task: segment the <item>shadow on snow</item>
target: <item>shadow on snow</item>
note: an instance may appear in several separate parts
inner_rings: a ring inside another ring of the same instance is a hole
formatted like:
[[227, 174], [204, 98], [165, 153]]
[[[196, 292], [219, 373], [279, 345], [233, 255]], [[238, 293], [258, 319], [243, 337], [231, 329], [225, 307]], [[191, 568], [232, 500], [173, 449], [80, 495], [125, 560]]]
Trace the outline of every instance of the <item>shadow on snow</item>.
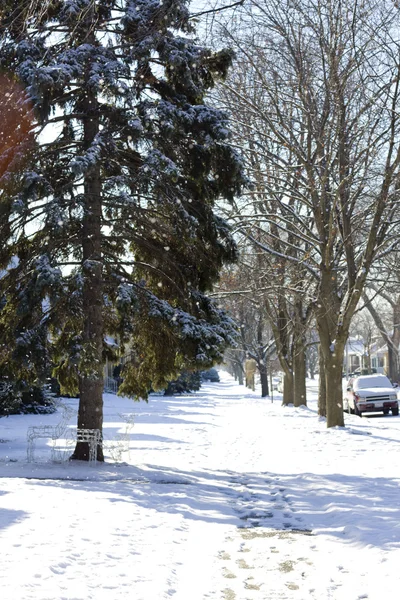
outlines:
[[[245, 527], [265, 527], [270, 529], [307, 531], [312, 530], [314, 534], [331, 536], [350, 543], [375, 546], [388, 549], [392, 546], [397, 547], [400, 541], [400, 508], [398, 504], [398, 481], [387, 478], [371, 478], [359, 476], [300, 474], [280, 475], [272, 473], [237, 473], [230, 471], [186, 471], [148, 464], [146, 470], [134, 469], [124, 470], [125, 479], [102, 481], [40, 480], [35, 483], [39, 486], [53, 486], [87, 491], [94, 494], [109, 491], [109, 501], [113, 503], [126, 502], [145, 508], [168, 514], [179, 514], [188, 519]], [[143, 494], [144, 484], [147, 490]]]

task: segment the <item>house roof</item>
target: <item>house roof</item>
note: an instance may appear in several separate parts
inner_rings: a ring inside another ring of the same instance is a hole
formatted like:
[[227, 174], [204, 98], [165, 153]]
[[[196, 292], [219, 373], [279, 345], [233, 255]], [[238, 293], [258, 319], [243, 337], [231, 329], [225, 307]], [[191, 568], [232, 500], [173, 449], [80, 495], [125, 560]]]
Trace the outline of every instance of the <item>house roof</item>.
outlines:
[[349, 338], [346, 345], [346, 351], [348, 354], [352, 354], [361, 356], [365, 354], [366, 352], [365, 345], [363, 340], [358, 338]]

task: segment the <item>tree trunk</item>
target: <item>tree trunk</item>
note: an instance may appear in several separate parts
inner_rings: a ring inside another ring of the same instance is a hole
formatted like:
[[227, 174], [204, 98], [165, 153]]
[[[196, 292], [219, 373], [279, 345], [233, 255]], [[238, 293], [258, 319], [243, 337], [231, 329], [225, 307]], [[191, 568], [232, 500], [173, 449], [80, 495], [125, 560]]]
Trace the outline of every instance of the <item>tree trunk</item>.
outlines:
[[323, 270], [320, 289], [320, 303], [317, 307], [316, 317], [320, 341], [320, 350], [323, 356], [326, 385], [326, 407], [327, 427], [344, 426], [342, 379], [342, 374], [345, 345], [347, 340], [349, 317], [344, 325], [341, 318], [336, 322], [332, 315], [340, 315], [340, 296], [338, 295], [336, 274], [331, 270]]
[[282, 405], [293, 404], [293, 350], [292, 335], [293, 331], [292, 324], [289, 320], [285, 307], [284, 301], [280, 294], [278, 302], [280, 306], [276, 317], [270, 315], [275, 315], [267, 298], [265, 301], [266, 314], [270, 316], [270, 322], [276, 347], [277, 356], [282, 370], [284, 374], [283, 385], [284, 383]]
[[324, 360], [322, 350], [319, 344], [318, 352], [319, 360], [319, 376], [318, 399], [318, 415], [326, 418], [326, 378]]
[[264, 361], [261, 361], [258, 366], [260, 375], [261, 387], [261, 397], [266, 397], [270, 394], [269, 393], [268, 374], [266, 365]]
[[387, 374], [391, 381], [395, 383], [399, 382], [398, 350], [394, 347], [393, 342], [388, 344], [387, 343], [388, 349], [388, 372]]
[[[81, 369], [79, 385], [80, 396], [77, 427], [81, 429], [99, 429], [102, 435], [103, 411], [103, 362], [102, 358], [104, 329], [103, 318], [103, 285], [101, 239], [101, 229], [102, 215], [100, 171], [98, 166], [94, 166], [91, 170], [86, 172], [84, 182], [84, 210], [82, 232], [83, 314], [84, 319]], [[84, 121], [84, 146], [86, 150], [91, 146], [99, 130], [99, 125], [97, 117], [91, 117], [91, 111], [97, 105], [96, 97], [89, 91], [83, 103], [83, 111], [87, 115]], [[88, 442], [78, 442], [71, 459], [89, 461], [89, 456]], [[98, 446], [97, 453], [97, 460], [104, 461], [102, 446]]]
[[391, 341], [392, 343], [388, 345], [389, 376], [393, 382], [399, 383], [400, 379], [399, 353], [400, 335], [400, 301], [398, 297], [394, 303], [393, 310], [393, 331]]
[[343, 349], [337, 346], [334, 355], [327, 358], [324, 352], [324, 359], [326, 378], [326, 405], [327, 427], [344, 426], [343, 401], [342, 376], [342, 368], [344, 353]]
[[305, 350], [304, 345], [301, 339], [296, 344], [294, 359], [294, 406], [299, 406], [307, 404], [306, 397], [306, 361]]
[[258, 344], [257, 359], [257, 363], [260, 375], [261, 389], [261, 397], [267, 397], [269, 394], [268, 375], [264, 349], [263, 344], [264, 320], [262, 315], [260, 315], [257, 330], [257, 340]]
[[234, 366], [235, 372], [235, 377], [238, 381], [239, 385], [244, 385], [243, 367], [239, 364], [235, 364]]
[[294, 404], [293, 403], [293, 395], [294, 381], [293, 372], [288, 372], [290, 373], [285, 372], [284, 375], [284, 390], [283, 394], [282, 405]]

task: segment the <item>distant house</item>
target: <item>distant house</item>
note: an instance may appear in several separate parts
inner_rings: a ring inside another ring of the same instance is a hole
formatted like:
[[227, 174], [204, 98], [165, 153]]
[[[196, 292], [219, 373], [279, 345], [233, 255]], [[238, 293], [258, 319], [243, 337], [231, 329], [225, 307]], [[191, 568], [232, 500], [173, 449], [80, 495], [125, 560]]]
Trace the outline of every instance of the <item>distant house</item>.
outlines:
[[386, 343], [382, 340], [378, 340], [373, 343], [371, 347], [371, 367], [378, 373], [382, 373], [387, 375], [389, 371], [389, 367], [388, 348]]
[[387, 374], [388, 370], [388, 353], [387, 346], [382, 339], [374, 340], [371, 344], [367, 344], [360, 336], [349, 338], [345, 348], [345, 352], [343, 370], [346, 375], [356, 372], [361, 372], [363, 371]]

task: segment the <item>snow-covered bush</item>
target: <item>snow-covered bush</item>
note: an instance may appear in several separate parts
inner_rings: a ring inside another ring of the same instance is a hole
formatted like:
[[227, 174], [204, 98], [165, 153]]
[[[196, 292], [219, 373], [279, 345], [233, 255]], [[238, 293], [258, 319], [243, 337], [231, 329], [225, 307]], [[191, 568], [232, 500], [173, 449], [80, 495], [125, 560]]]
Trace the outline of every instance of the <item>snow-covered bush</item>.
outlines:
[[201, 385], [200, 372], [196, 371], [196, 372], [183, 371], [177, 379], [169, 382], [164, 392], [164, 396], [170, 396], [178, 394], [187, 393], [199, 390]]

